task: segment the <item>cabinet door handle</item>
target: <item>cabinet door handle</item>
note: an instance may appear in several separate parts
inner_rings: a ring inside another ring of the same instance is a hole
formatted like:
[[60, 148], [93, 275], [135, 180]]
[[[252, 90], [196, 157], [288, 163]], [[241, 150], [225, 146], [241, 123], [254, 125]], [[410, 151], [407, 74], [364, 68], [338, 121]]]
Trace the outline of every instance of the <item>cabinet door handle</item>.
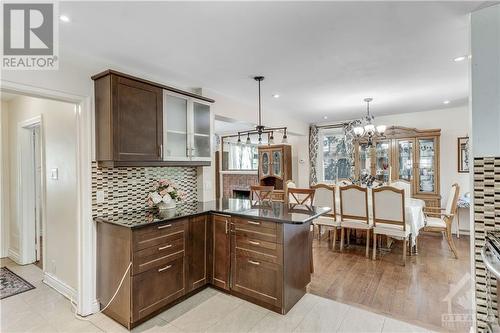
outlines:
[[260, 242], [252, 241], [253, 240], [248, 240], [248, 244], [249, 243], [253, 245], [260, 245]]
[[159, 151], [160, 149], [160, 156], [163, 160], [163, 144], [160, 144]]
[[171, 227], [173, 225], [171, 224], [166, 224], [168, 225], [158, 226], [158, 229], [162, 229]]
[[260, 265], [260, 262], [254, 261], [249, 259], [248, 262], [249, 263], [255, 265]]
[[228, 221], [226, 218], [225, 223], [225, 233], [228, 234]]
[[158, 269], [158, 272], [162, 272], [171, 268], [172, 266], [173, 265], [168, 265], [168, 266]]
[[248, 221], [246, 222], [249, 224], [256, 225], [260, 225], [261, 223], [260, 222]]
[[169, 244], [158, 248], [159, 251], [164, 250], [168, 248], [172, 247], [172, 244]]

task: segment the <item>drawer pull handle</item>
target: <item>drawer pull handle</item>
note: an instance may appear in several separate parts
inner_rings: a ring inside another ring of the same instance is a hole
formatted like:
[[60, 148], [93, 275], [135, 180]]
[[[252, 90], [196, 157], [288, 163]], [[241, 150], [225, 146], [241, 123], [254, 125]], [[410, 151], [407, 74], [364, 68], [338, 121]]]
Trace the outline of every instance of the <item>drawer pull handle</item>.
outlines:
[[168, 265], [168, 266], [158, 269], [158, 272], [162, 272], [171, 268], [172, 266], [173, 265]]
[[255, 241], [250, 240], [247, 242], [253, 245], [260, 245], [260, 242], [257, 242]]
[[173, 225], [171, 224], [166, 224], [168, 225], [158, 226], [158, 229], [162, 229], [171, 227]]
[[249, 224], [258, 225], [262, 224], [260, 222], [248, 221], [247, 222]]
[[172, 247], [172, 244], [169, 244], [158, 248], [159, 251], [164, 250], [168, 248]]
[[255, 261], [251, 260], [248, 260], [248, 263], [255, 265], [260, 265], [260, 262]]

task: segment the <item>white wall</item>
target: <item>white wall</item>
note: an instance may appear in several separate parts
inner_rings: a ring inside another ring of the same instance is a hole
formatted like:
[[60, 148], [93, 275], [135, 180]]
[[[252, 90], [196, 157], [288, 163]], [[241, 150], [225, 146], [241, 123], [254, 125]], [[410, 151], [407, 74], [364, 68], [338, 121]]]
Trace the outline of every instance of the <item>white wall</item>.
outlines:
[[471, 18], [471, 97], [473, 143], [473, 156], [484, 157], [500, 156], [500, 5], [495, 5], [472, 13]]
[[[76, 122], [75, 105], [50, 100], [21, 96], [8, 101], [8, 119], [9, 153], [8, 158], [10, 170], [10, 203], [9, 207], [10, 221], [10, 234], [9, 245], [12, 250], [19, 252], [19, 222], [17, 216], [18, 171], [17, 158], [17, 150], [18, 146], [17, 129], [19, 122], [41, 115], [42, 119], [42, 140], [45, 158], [45, 194], [45, 223], [46, 223], [43, 246], [45, 247], [45, 270], [75, 290], [77, 286], [77, 235], [77, 190], [76, 167]], [[52, 168], [58, 168], [58, 180], [51, 179], [50, 174]]]
[[9, 225], [8, 227], [9, 215], [10, 196], [9, 193], [9, 162], [8, 155], [9, 151], [8, 130], [8, 104], [2, 100], [1, 104], [0, 115], [0, 154], [1, 158], [0, 163], [0, 243], [1, 241], [0, 250], [0, 257], [8, 257], [9, 239]]

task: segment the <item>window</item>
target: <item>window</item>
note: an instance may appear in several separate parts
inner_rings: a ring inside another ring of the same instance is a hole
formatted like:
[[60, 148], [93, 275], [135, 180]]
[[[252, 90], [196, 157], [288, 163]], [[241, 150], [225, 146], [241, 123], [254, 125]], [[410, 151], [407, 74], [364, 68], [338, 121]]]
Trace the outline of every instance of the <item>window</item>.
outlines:
[[224, 161], [223, 162], [227, 161], [227, 165], [222, 165], [224, 166], [223, 170], [258, 170], [258, 154], [257, 145], [249, 145], [245, 144], [239, 145], [235, 143], [231, 142], [224, 143]]
[[320, 169], [318, 173], [318, 180], [325, 182], [334, 182], [339, 179], [346, 179], [352, 177], [351, 158], [347, 152], [348, 148], [346, 143], [346, 139], [343, 128], [320, 131], [320, 146], [318, 160], [318, 168]]

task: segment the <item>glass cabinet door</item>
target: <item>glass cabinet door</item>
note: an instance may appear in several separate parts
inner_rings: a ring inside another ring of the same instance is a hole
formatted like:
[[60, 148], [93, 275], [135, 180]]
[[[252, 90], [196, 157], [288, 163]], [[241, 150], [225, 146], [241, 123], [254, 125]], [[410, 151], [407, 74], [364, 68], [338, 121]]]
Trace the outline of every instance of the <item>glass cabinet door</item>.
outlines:
[[188, 149], [188, 100], [184, 98], [167, 94], [165, 92], [164, 99], [164, 127], [166, 123], [166, 129], [164, 128], [166, 135], [164, 135], [164, 144], [165, 150], [163, 153], [164, 159], [171, 160], [181, 160], [189, 158]]
[[397, 152], [397, 179], [400, 180], [411, 181], [413, 178], [413, 164], [414, 144], [414, 140], [397, 140], [397, 148], [396, 146]]
[[380, 181], [387, 183], [390, 181], [390, 162], [391, 158], [390, 154], [391, 148], [391, 141], [389, 140], [387, 141], [380, 141], [375, 144], [375, 154], [376, 158], [375, 171], [375, 177]]
[[370, 149], [367, 144], [363, 143], [359, 144], [359, 177], [361, 177], [367, 174], [370, 175], [371, 173], [371, 166]]
[[436, 147], [436, 143], [434, 138], [429, 138], [427, 139], [418, 139], [418, 170], [417, 187], [417, 191], [421, 193], [435, 193], [436, 191], [435, 175], [436, 169], [436, 160], [435, 156]]
[[210, 106], [208, 105], [196, 102], [193, 102], [193, 141], [191, 149], [192, 151], [192, 157], [203, 158], [211, 158], [210, 139]]
[[272, 172], [273, 176], [280, 178], [282, 178], [282, 151], [280, 150], [273, 150], [272, 153]]
[[270, 156], [269, 151], [262, 151], [260, 161], [261, 161], [260, 165], [261, 171], [261, 177], [265, 177], [270, 176]]

